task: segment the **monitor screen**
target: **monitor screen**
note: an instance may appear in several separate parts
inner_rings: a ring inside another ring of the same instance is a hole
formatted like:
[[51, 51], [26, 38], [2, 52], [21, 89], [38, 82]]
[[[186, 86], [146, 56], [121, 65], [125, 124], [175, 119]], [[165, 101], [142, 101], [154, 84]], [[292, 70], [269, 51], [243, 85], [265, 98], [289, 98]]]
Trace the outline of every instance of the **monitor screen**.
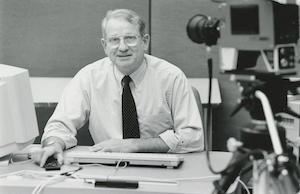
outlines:
[[259, 9], [258, 5], [253, 5], [249, 4], [251, 5], [241, 6], [232, 6], [230, 7], [231, 17], [231, 33], [235, 35], [252, 34], [258, 35], [259, 33]]
[[32, 94], [30, 82], [29, 74], [28, 70], [22, 68], [6, 65], [0, 64], [0, 133], [0, 158], [2, 159], [7, 156], [33, 143], [35, 139], [39, 134], [35, 109]]

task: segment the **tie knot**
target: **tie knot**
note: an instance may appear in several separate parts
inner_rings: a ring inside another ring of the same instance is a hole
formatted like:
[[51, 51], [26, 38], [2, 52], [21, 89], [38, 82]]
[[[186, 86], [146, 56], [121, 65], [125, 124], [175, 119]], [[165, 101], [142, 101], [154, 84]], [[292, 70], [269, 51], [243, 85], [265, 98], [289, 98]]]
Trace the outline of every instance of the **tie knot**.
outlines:
[[131, 80], [130, 76], [126, 75], [128, 76], [124, 76], [122, 80], [125, 85], [128, 85], [132, 79]]

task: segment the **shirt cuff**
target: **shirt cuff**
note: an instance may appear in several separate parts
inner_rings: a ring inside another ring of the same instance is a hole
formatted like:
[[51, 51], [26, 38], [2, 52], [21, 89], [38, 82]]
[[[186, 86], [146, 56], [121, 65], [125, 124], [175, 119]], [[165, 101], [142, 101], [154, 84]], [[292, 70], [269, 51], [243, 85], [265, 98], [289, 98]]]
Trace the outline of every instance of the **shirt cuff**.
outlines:
[[179, 135], [173, 132], [175, 131], [171, 130], [168, 130], [161, 134], [160, 133], [160, 138], [165, 142], [170, 149], [168, 152], [174, 153], [181, 152], [179, 151], [183, 149], [183, 150], [187, 149], [189, 143], [183, 140], [179, 140], [181, 139], [177, 136]]
[[204, 150], [204, 137], [203, 133], [199, 132], [194, 134], [192, 139], [190, 136], [192, 136], [190, 134], [182, 133], [181, 135], [177, 133], [174, 133], [173, 130], [168, 130], [161, 134], [160, 133], [160, 137], [166, 144], [170, 149], [168, 152], [173, 153], [186, 153], [191, 152], [200, 151]]
[[64, 149], [68, 149], [77, 145], [77, 139], [73, 136], [69, 134], [62, 133], [56, 132], [48, 132], [43, 134], [41, 142], [44, 142], [46, 139], [48, 142], [48, 138], [59, 138], [63, 143]]
[[64, 141], [60, 138], [58, 137], [53, 136], [49, 137], [45, 139], [41, 142], [42, 146], [43, 147], [47, 146], [50, 142], [54, 142], [59, 144], [60, 145], [62, 150], [66, 149], [65, 148], [65, 144]]

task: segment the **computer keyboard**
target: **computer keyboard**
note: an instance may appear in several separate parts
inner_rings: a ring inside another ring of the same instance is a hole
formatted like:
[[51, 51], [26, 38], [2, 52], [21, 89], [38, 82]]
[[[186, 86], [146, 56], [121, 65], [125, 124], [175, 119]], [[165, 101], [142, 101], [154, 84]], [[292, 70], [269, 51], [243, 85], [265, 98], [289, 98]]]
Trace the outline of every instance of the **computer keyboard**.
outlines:
[[128, 165], [149, 166], [175, 167], [184, 161], [184, 157], [176, 154], [169, 154], [147, 153], [128, 153], [106, 152], [100, 152], [80, 151], [71, 151], [66, 154], [66, 160], [70, 163], [92, 163], [107, 164], [111, 164], [115, 165], [119, 162], [124, 162], [128, 164]]

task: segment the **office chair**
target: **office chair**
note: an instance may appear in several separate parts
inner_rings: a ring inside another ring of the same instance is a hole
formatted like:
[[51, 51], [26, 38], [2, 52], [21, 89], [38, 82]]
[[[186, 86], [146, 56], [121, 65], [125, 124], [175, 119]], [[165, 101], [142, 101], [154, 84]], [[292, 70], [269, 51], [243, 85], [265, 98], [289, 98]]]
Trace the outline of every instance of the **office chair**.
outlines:
[[204, 118], [204, 111], [203, 106], [202, 104], [200, 95], [198, 91], [195, 87], [191, 86], [196, 100], [200, 114], [202, 121], [204, 126], [202, 127], [205, 127]]
[[200, 95], [198, 91], [195, 87], [191, 86], [192, 89], [197, 103], [198, 108], [201, 118], [203, 126], [204, 134], [205, 135], [207, 134], [205, 122], [204, 115], [204, 111], [203, 106], [202, 104]]

